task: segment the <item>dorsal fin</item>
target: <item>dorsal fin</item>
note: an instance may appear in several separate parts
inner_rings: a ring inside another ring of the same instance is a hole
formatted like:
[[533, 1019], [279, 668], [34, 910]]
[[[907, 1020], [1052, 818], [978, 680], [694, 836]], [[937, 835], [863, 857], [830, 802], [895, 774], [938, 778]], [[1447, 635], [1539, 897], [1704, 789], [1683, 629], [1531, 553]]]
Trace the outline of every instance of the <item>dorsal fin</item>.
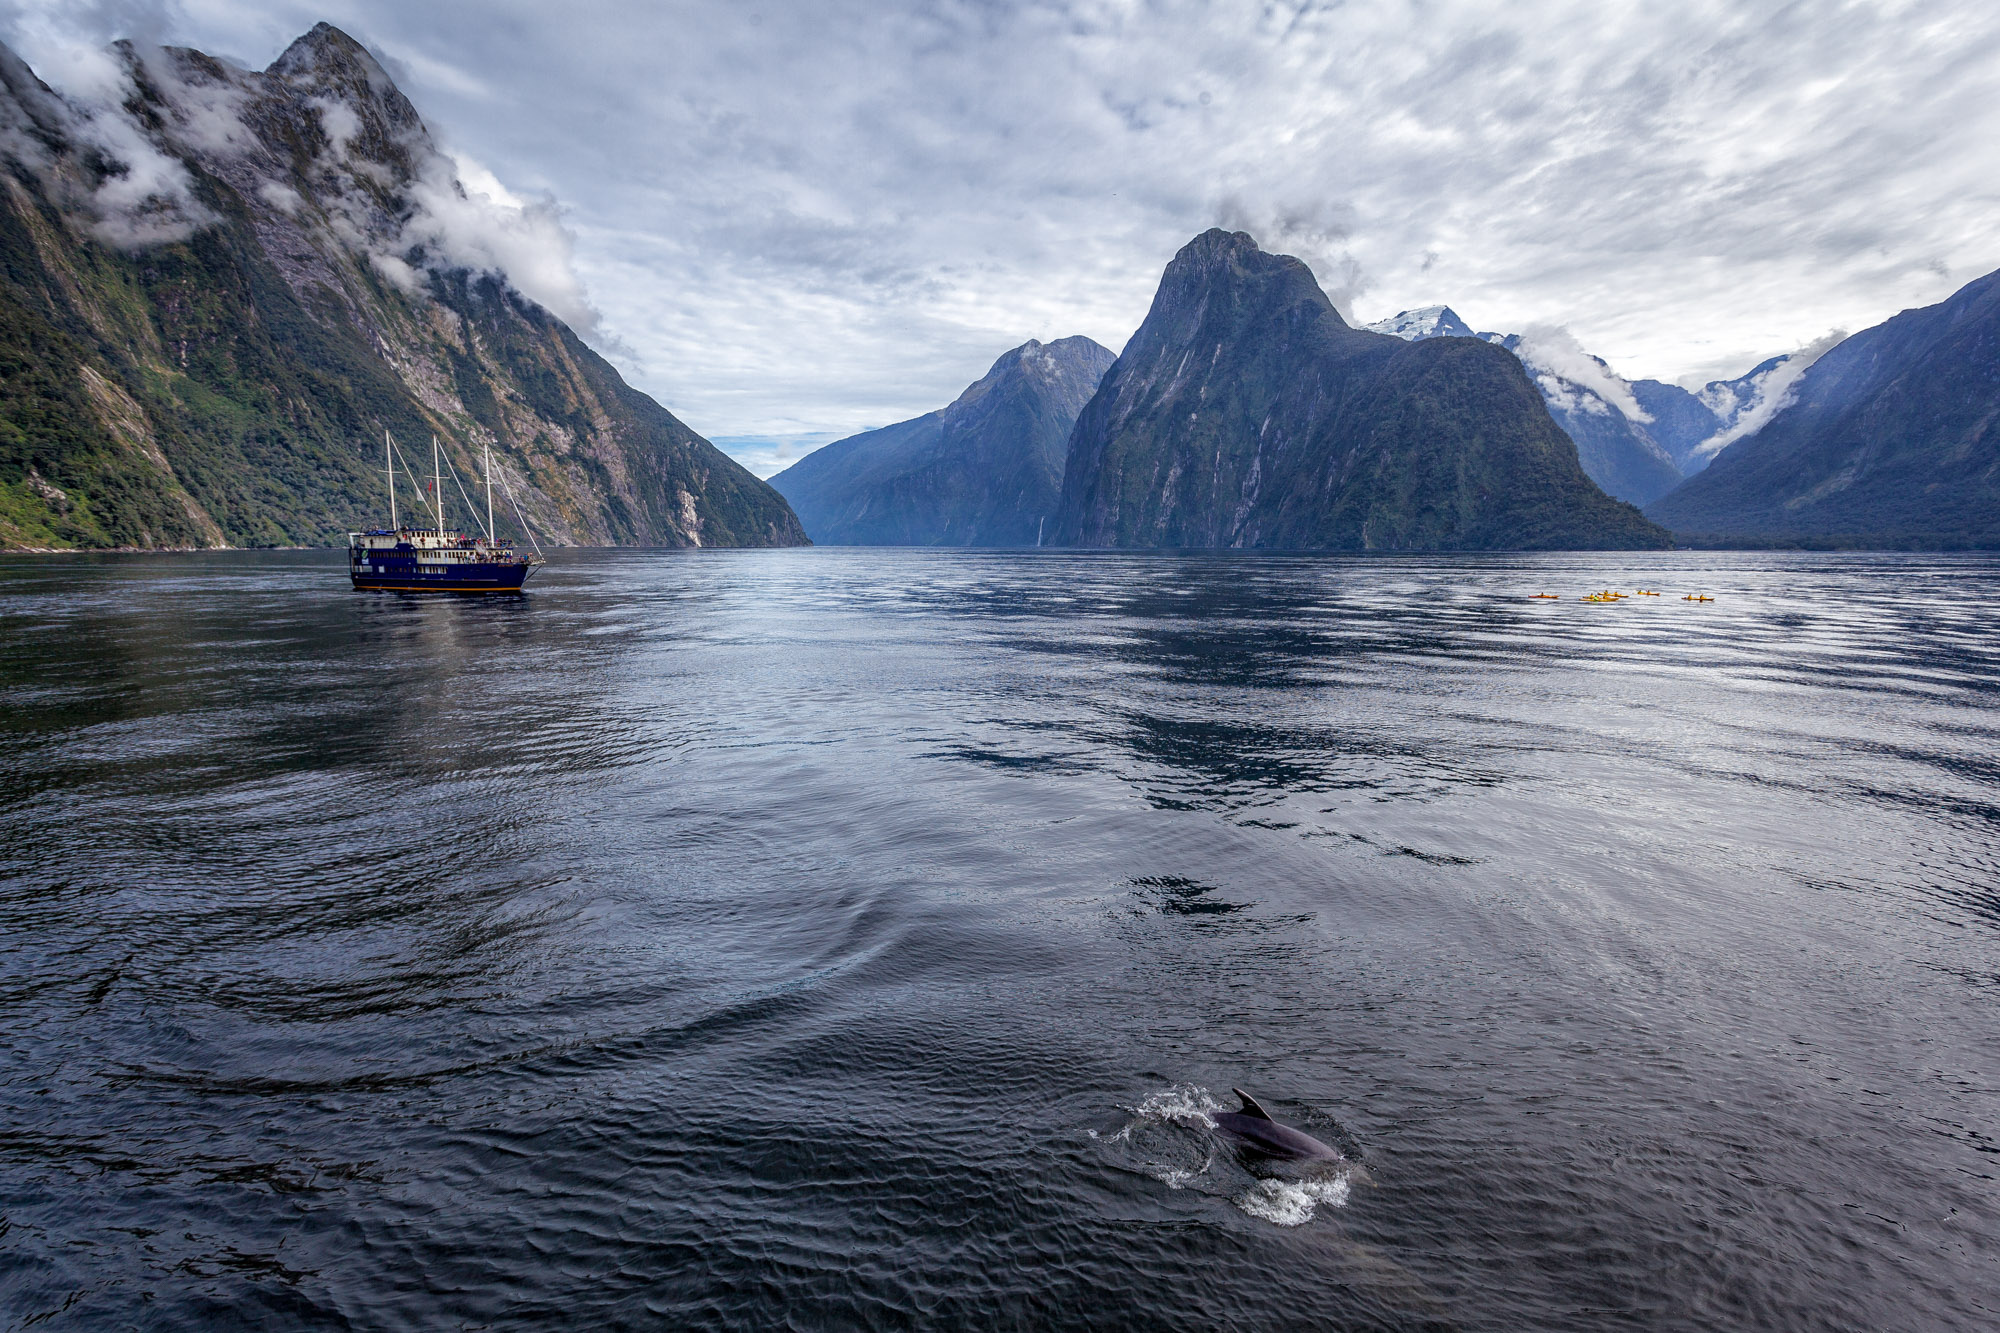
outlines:
[[1274, 1119], [1251, 1096], [1240, 1089], [1231, 1089], [1242, 1103], [1240, 1114], [1268, 1121]]

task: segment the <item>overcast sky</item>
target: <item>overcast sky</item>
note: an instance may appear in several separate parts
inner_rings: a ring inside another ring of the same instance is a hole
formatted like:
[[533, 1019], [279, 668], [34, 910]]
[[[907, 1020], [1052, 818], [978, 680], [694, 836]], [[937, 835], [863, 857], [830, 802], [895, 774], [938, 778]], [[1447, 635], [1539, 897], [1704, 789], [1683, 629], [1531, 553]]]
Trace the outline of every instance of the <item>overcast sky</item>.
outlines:
[[62, 43], [129, 35], [197, 47], [259, 69], [317, 20], [333, 21], [383, 58], [443, 144], [522, 194], [548, 192], [561, 204], [602, 351], [689, 424], [767, 476], [814, 444], [940, 407], [1012, 345], [1082, 332], [1117, 350], [1144, 316], [1162, 267], [1191, 235], [1220, 222], [1309, 261], [1340, 308], [1363, 320], [1446, 302], [1480, 330], [1560, 324], [1625, 376], [1701, 381], [1943, 296], [2000, 263], [2000, 7], [1985, 0], [1866, 4], [1142, 3], [656, 2], [480, 0], [0, 0], [7, 39], [57, 86]]

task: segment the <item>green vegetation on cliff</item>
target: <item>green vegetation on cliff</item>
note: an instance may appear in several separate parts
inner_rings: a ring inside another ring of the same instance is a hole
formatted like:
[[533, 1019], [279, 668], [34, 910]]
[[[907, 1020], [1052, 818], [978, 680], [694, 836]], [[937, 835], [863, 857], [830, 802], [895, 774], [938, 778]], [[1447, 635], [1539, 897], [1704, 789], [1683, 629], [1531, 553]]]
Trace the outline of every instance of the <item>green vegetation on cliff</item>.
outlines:
[[[85, 123], [2, 47], [0, 52], [0, 547], [158, 547], [328, 544], [387, 517], [379, 459], [385, 429], [421, 458], [435, 433], [467, 477], [489, 444], [545, 540], [578, 544], [779, 546], [806, 540], [784, 499], [624, 381], [562, 321], [489, 266], [462, 263], [419, 225], [442, 190], [448, 207], [471, 208], [413, 110], [365, 49], [322, 24], [261, 74], [232, 69], [192, 51], [124, 52], [133, 93], [123, 109], [144, 132], [155, 170], [186, 182], [180, 197], [149, 198], [128, 214], [110, 214], [98, 201], [133, 169], [90, 140]], [[228, 135], [185, 113], [194, 104], [230, 109]]]

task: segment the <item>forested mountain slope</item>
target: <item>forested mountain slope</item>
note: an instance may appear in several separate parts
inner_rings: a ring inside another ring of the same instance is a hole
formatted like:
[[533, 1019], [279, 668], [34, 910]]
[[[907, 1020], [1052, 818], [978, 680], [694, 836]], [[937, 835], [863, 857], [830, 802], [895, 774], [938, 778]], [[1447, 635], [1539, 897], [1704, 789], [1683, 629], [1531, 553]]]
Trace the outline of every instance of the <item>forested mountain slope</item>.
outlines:
[[467, 476], [489, 444], [547, 542], [673, 546], [800, 544], [805, 535], [781, 497], [637, 390], [509, 275], [534, 264], [560, 236], [534, 211], [468, 191], [379, 63], [349, 37], [322, 23], [259, 74], [189, 50], [118, 47], [129, 93], [121, 107], [81, 107], [52, 92], [13, 54], [0, 47], [0, 547], [323, 545], [387, 516], [380, 460], [385, 429], [425, 460], [435, 433]]

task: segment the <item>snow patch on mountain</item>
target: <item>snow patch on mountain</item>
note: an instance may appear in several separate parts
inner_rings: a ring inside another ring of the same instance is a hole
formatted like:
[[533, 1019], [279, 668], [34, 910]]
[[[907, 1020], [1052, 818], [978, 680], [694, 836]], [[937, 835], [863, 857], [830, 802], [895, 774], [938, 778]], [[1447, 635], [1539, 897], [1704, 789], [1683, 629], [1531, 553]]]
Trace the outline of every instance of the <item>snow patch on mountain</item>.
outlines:
[[1472, 328], [1448, 306], [1436, 305], [1401, 312], [1386, 319], [1365, 325], [1366, 329], [1412, 341], [1444, 336], [1477, 336]]
[[1531, 326], [1517, 335], [1475, 331], [1448, 306], [1436, 305], [1404, 311], [1364, 327], [1411, 341], [1444, 336], [1476, 337], [1505, 347], [1522, 360], [1550, 405], [1560, 411], [1609, 415], [1613, 410], [1639, 426], [1653, 419], [1637, 401], [1629, 384], [1598, 358], [1588, 353], [1565, 327], [1545, 324]]

